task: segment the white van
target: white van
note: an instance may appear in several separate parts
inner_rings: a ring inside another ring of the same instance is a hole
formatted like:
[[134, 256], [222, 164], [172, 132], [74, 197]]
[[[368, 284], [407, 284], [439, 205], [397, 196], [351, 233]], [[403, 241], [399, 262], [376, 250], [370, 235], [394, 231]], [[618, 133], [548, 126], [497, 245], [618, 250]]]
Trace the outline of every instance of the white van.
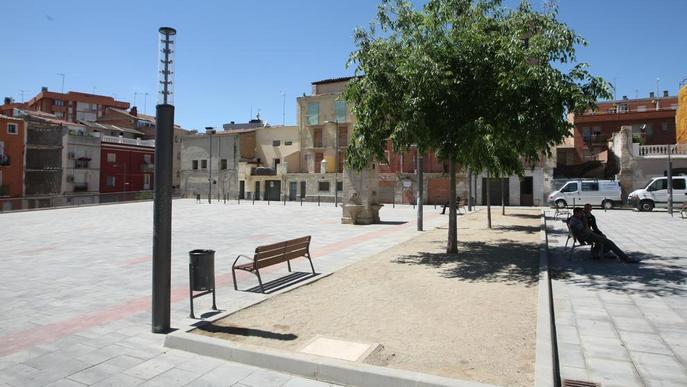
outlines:
[[[668, 196], [668, 184], [667, 177], [657, 177], [650, 180], [645, 188], [636, 190], [632, 192], [628, 195], [628, 200], [631, 205], [641, 211], [652, 211], [654, 207], [667, 208]], [[675, 176], [672, 178], [673, 198], [673, 208], [680, 208], [687, 199], [687, 176]]]
[[548, 200], [549, 204], [554, 205], [559, 208], [563, 208], [574, 205], [579, 206], [590, 204], [594, 206], [601, 206], [606, 209], [611, 209], [616, 204], [621, 203], [621, 188], [618, 182], [613, 180], [573, 180], [565, 183], [559, 190], [555, 191], [549, 195]]

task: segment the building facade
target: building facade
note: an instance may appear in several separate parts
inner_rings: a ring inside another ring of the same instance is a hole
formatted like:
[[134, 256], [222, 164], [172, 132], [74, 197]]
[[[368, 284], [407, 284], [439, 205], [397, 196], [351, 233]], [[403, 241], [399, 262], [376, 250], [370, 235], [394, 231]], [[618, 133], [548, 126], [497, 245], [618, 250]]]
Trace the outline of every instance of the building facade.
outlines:
[[23, 119], [0, 115], [0, 197], [19, 197], [23, 196], [24, 186], [24, 163], [26, 134], [25, 123]]
[[154, 162], [155, 144], [154, 140], [131, 139], [122, 137], [102, 136], [101, 141], [100, 166], [100, 175], [99, 188], [101, 193], [115, 193], [149, 191], [153, 189], [154, 177]]
[[676, 143], [681, 144], [687, 144], [687, 84], [683, 85], [678, 94], [678, 109], [676, 113]]
[[28, 110], [37, 111], [52, 114], [58, 119], [73, 122], [84, 120], [94, 121], [102, 116], [108, 108], [128, 109], [129, 102], [118, 101], [109, 96], [98, 95], [72, 91], [65, 93], [61, 93], [49, 91], [47, 87], [43, 87], [41, 91], [23, 105]]
[[63, 192], [62, 188], [63, 174], [63, 149], [66, 141], [65, 137], [68, 131], [67, 122], [55, 119], [48, 115], [30, 113], [24, 117], [27, 124], [26, 145], [25, 174], [24, 178], [25, 184], [24, 196], [50, 196], [59, 195]]
[[86, 126], [70, 128], [67, 132], [62, 161], [63, 167], [62, 194], [68, 196], [75, 196], [93, 194], [99, 193], [100, 173], [101, 133], [92, 131]]
[[218, 133], [211, 129], [207, 133], [187, 135], [180, 138], [181, 153], [180, 168], [180, 189], [183, 197], [195, 197], [199, 195], [206, 200], [210, 194], [214, 199], [225, 198], [237, 198], [239, 194], [239, 182], [238, 178], [239, 162], [239, 145], [237, 133]]

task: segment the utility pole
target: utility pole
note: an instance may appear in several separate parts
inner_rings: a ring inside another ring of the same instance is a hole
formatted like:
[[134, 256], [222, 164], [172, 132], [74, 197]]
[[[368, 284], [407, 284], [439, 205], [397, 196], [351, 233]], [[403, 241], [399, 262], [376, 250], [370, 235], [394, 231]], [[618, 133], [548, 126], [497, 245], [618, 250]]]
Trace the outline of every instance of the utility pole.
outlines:
[[171, 243], [173, 164], [174, 110], [173, 100], [174, 88], [174, 75], [171, 66], [174, 62], [174, 38], [176, 34], [176, 29], [162, 26], [159, 30], [158, 43], [160, 48], [158, 64], [159, 93], [158, 104], [156, 108], [156, 133], [154, 191], [153, 240], [152, 285], [152, 333], [166, 333], [170, 331], [171, 283]]
[[672, 162], [671, 156], [673, 149], [674, 145], [668, 145], [668, 162], [667, 179], [668, 207], [668, 211], [672, 218], [673, 215], [673, 195]]
[[424, 200], [423, 190], [424, 186], [423, 181], [423, 156], [420, 151], [419, 147], [416, 147], [417, 171], [417, 231], [423, 231], [423, 208]]
[[57, 75], [61, 77], [62, 80], [61, 85], [61, 93], [64, 93], [64, 89], [65, 77], [66, 75], [63, 73], [57, 73]]

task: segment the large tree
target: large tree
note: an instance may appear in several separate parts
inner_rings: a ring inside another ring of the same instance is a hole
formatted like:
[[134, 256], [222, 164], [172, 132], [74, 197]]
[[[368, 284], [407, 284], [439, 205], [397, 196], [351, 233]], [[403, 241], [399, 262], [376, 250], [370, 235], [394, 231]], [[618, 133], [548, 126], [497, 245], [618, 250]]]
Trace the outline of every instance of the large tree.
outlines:
[[517, 10], [508, 10], [497, 0], [429, 0], [420, 10], [405, 0], [383, 0], [376, 19], [367, 29], [357, 29], [354, 37], [357, 48], [351, 55], [350, 63], [356, 66], [356, 77], [348, 86], [344, 97], [351, 103], [356, 120], [353, 137], [347, 151], [347, 166], [357, 169], [364, 168], [374, 158], [382, 160], [387, 139], [391, 140], [394, 151], [401, 152], [415, 145], [421, 153], [430, 149], [449, 164], [450, 194], [448, 253], [457, 253], [457, 234], [455, 192], [456, 164], [472, 167], [474, 171], [519, 172], [523, 167], [512, 160], [533, 160], [561, 141], [571, 127], [565, 118], [566, 112], [590, 108], [599, 96], [603, 96], [607, 87], [604, 81], [589, 74], [583, 64], [575, 64], [575, 46], [585, 42], [565, 25], [557, 20], [555, 10], [542, 13], [534, 12], [525, 1]]

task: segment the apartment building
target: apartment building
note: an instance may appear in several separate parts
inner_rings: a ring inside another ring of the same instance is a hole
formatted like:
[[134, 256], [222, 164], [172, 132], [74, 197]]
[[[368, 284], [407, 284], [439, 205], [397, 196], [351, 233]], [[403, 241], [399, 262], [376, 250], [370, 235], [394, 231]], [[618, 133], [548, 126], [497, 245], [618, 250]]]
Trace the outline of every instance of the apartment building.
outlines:
[[180, 190], [185, 197], [194, 197], [199, 194], [205, 200], [210, 194], [214, 199], [225, 198], [237, 198], [239, 194], [238, 170], [239, 166], [239, 150], [238, 133], [222, 132], [218, 133], [214, 130], [207, 130], [202, 134], [190, 134], [180, 138], [181, 151], [180, 170]]
[[153, 189], [154, 175], [155, 140], [145, 140], [116, 136], [101, 135], [99, 188], [101, 193], [119, 193], [149, 191]]
[[27, 110], [37, 111], [52, 114], [58, 119], [75, 123], [82, 120], [94, 121], [103, 116], [108, 108], [129, 109], [129, 102], [118, 101], [109, 96], [70, 91], [66, 93], [61, 93], [49, 91], [47, 87], [43, 87], [39, 93], [28, 101], [24, 105]]
[[[49, 196], [62, 194], [63, 168], [63, 150], [65, 146], [67, 131], [71, 128], [80, 127], [80, 125], [56, 119], [53, 115], [37, 112], [27, 112], [23, 118], [27, 124], [26, 132], [25, 185], [24, 193], [26, 197], [35, 196]], [[44, 206], [39, 201], [35, 206]]]
[[569, 119], [574, 126], [572, 134], [572, 141], [568, 140], [565, 145], [557, 147], [557, 175], [577, 177], [610, 177], [606, 167], [609, 160], [608, 144], [613, 134], [619, 132], [621, 127], [628, 126], [632, 128], [633, 141], [643, 145], [653, 145], [674, 144], [676, 140], [676, 112], [678, 108], [678, 98], [665, 90], [660, 97], [651, 91], [648, 98], [640, 98], [630, 99], [625, 96], [618, 100], [599, 102], [597, 108], [578, 115], [570, 114]]
[[681, 144], [687, 144], [687, 84], [683, 85], [678, 94], [678, 108], [676, 112], [676, 143]]
[[10, 116], [0, 115], [0, 198], [7, 197], [22, 197], [24, 188], [24, 162], [26, 132], [24, 120]]

